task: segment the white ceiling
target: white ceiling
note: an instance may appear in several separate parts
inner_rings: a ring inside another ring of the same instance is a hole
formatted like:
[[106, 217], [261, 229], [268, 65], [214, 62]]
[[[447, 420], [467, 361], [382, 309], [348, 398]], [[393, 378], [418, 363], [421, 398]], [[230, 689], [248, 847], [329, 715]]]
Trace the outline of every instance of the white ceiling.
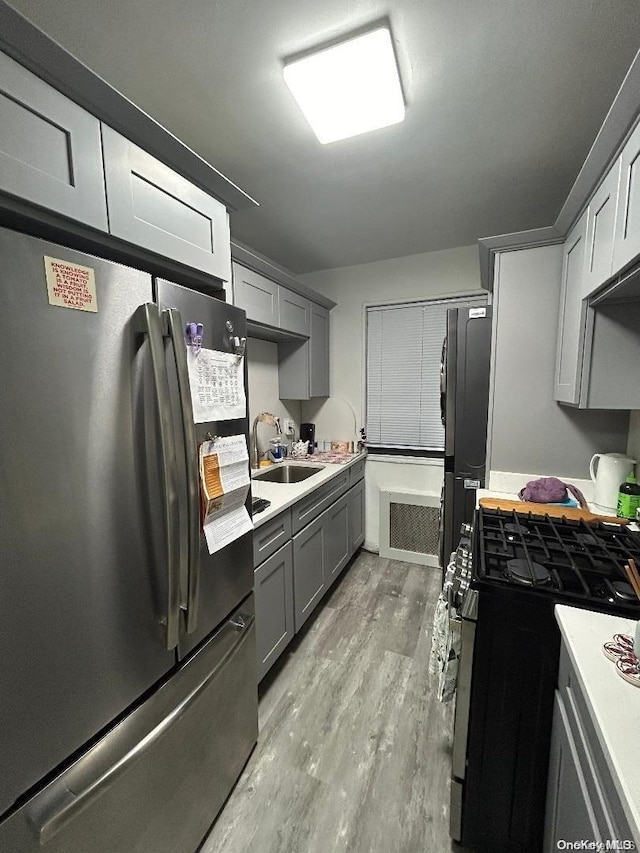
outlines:
[[[260, 207], [232, 215], [233, 236], [298, 273], [471, 244], [480, 237], [548, 225], [553, 223], [640, 43], [640, 2], [634, 0], [318, 0], [56, 0], [10, 0], [11, 4], [260, 202]], [[390, 19], [407, 102], [407, 118], [398, 125], [324, 146], [318, 142], [293, 101], [281, 75], [282, 59], [385, 16]]]

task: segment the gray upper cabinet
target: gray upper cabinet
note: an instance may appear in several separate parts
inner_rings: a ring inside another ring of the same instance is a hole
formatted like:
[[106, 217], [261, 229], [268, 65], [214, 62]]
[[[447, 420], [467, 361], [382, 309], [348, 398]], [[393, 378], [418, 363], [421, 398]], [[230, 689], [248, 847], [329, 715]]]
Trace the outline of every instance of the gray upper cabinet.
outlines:
[[620, 186], [618, 198], [615, 235], [613, 255], [613, 269], [616, 273], [633, 260], [640, 254], [640, 123], [628, 140], [621, 154], [620, 175]]
[[226, 281], [231, 278], [230, 239], [228, 216], [225, 206], [109, 127], [102, 125], [105, 176], [110, 232], [116, 237]]
[[564, 248], [560, 302], [554, 389], [554, 400], [575, 405], [579, 402], [585, 327], [587, 316], [587, 307], [584, 301], [584, 276], [587, 218], [586, 212], [580, 219], [565, 241]]
[[280, 320], [279, 285], [266, 277], [254, 271], [234, 262], [233, 267], [233, 301], [235, 305], [245, 310], [247, 314], [247, 319], [270, 327], [279, 328]]
[[613, 262], [614, 235], [620, 171], [620, 157], [609, 172], [589, 204], [587, 216], [586, 247], [583, 293], [587, 297], [612, 275]]
[[0, 53], [0, 190], [11, 195], [102, 231], [107, 231], [107, 220], [99, 121], [46, 83], [4, 54]]
[[310, 382], [309, 397], [329, 397], [329, 346], [330, 342], [329, 335], [329, 311], [325, 308], [314, 303], [312, 307], [311, 322], [310, 357]]
[[279, 399], [307, 399], [315, 397], [328, 397], [330, 393], [329, 376], [329, 310], [315, 303], [311, 303], [311, 336], [307, 342], [284, 342], [279, 345]]
[[304, 297], [286, 288], [278, 285], [279, 297], [279, 326], [283, 330], [306, 336], [310, 336], [311, 322], [311, 313], [312, 303]]

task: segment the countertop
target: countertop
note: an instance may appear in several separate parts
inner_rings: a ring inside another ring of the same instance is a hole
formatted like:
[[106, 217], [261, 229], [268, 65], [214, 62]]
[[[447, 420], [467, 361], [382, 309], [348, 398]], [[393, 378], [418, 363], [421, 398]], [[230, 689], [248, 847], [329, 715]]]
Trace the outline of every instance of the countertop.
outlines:
[[588, 705], [588, 709], [636, 844], [640, 844], [640, 688], [628, 683], [617, 674], [614, 664], [602, 653], [602, 645], [611, 639], [615, 633], [625, 633], [633, 637], [636, 623], [632, 620], [563, 605], [555, 605], [555, 616]]
[[292, 459], [282, 463], [274, 463], [280, 465], [292, 464], [310, 466], [322, 464], [323, 469], [307, 479], [298, 483], [286, 484], [266, 482], [255, 476], [265, 470], [252, 471], [252, 480], [251, 485], [253, 497], [268, 499], [272, 503], [267, 509], [257, 514], [253, 518], [254, 529], [260, 526], [310, 493], [360, 460], [366, 458], [366, 451], [355, 455], [350, 461], [339, 464], [314, 461], [313, 457], [306, 457], [305, 460]]

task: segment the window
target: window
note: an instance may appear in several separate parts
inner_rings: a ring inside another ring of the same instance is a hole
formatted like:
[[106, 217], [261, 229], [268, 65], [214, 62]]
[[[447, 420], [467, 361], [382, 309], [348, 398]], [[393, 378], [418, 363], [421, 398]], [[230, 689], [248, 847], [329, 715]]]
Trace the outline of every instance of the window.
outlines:
[[467, 297], [371, 306], [366, 307], [366, 413], [367, 446], [371, 449], [400, 452], [439, 455], [444, 449], [444, 432], [440, 412], [440, 365], [443, 341], [446, 333], [446, 313], [448, 309], [486, 305], [486, 296]]

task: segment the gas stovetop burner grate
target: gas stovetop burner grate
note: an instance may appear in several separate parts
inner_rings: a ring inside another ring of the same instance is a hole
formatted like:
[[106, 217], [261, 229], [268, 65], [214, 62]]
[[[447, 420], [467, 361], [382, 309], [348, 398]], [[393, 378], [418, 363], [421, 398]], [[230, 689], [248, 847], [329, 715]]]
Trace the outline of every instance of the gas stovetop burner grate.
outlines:
[[640, 604], [631, 593], [622, 568], [630, 557], [640, 563], [640, 534], [630, 531], [626, 527], [571, 519], [480, 508], [476, 516], [474, 568], [478, 579], [511, 586], [525, 592], [554, 595], [560, 600], [569, 600], [579, 604], [631, 611], [637, 616], [640, 611]]
[[518, 582], [529, 585], [548, 584], [551, 579], [550, 572], [543, 566], [538, 563], [525, 559], [513, 559], [507, 561], [506, 565], [509, 577]]

